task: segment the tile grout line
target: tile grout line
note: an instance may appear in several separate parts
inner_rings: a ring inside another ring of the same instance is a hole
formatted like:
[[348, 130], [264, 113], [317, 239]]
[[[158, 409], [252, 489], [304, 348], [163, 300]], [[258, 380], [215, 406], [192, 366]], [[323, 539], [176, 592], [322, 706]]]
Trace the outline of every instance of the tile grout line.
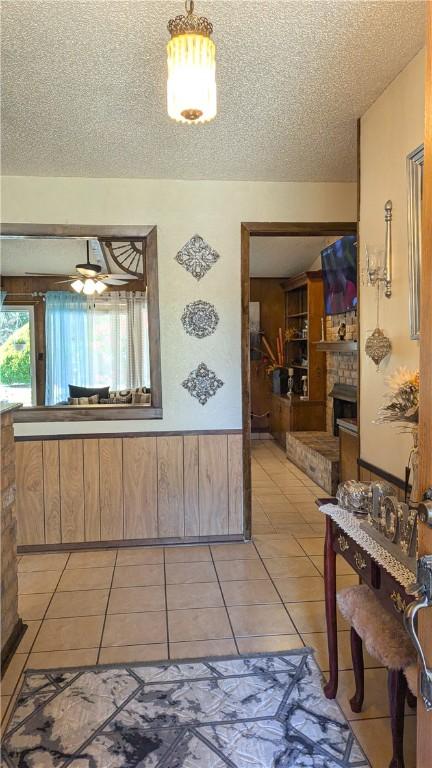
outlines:
[[236, 636], [233, 628], [231, 619], [225, 599], [221, 585], [218, 572], [216, 566], [216, 562], [214, 558], [212, 550], [210, 545], [210, 554], [218, 585], [221, 593], [222, 599], [225, 609], [232, 635], [237, 653], [237, 654], [241, 655], [239, 649]]
[[[6, 723], [6, 718], [10, 717], [11, 712], [10, 710], [14, 703], [14, 696], [21, 681], [26, 668], [35, 643], [45, 620], [47, 612], [51, 604], [53, 598], [56, 593], [57, 587], [66, 568], [70, 555], [70, 551], [67, 555], [63, 568], [60, 574], [55, 589], [51, 592], [51, 597], [43, 614], [40, 624], [29, 650], [26, 654], [26, 658], [22, 669], [16, 683], [10, 696], [10, 700], [1, 721]], [[15, 653], [15, 654], [19, 653], [18, 648]], [[34, 593], [37, 594], [47, 594], [45, 593]], [[31, 621], [29, 618], [27, 621]], [[22, 639], [24, 639], [25, 633]]]
[[103, 638], [107, 619], [108, 614], [108, 610], [115, 573], [118, 555], [118, 548], [115, 555], [113, 570], [110, 585], [108, 591], [108, 597], [105, 610], [100, 638], [99, 645], [97, 650], [96, 665], [100, 664], [99, 663], [102, 647]]
[[305, 644], [295, 622], [289, 612], [284, 602], [281, 594], [277, 586], [274, 582], [269, 572], [259, 551], [257, 549], [258, 555], [264, 567], [273, 586], [277, 593], [286, 612], [296, 631], [296, 633], [300, 638], [301, 641], [305, 647]]
[[163, 551], [163, 561], [164, 583], [165, 609], [166, 638], [167, 652], [167, 657], [169, 661], [171, 658], [171, 650], [170, 646], [171, 644], [169, 632], [168, 606], [167, 586], [166, 567], [167, 564], [166, 559], [166, 549], [164, 546]]

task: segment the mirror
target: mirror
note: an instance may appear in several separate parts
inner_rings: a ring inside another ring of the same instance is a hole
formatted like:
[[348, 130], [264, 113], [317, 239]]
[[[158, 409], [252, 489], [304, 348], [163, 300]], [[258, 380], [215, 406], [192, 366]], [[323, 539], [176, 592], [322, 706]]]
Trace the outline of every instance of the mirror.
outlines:
[[408, 196], [408, 245], [409, 267], [409, 310], [411, 339], [415, 340], [420, 338], [420, 284], [422, 237], [422, 199], [424, 155], [424, 145], [421, 145], [407, 156]]
[[[25, 408], [39, 407], [76, 410], [90, 407], [93, 412], [108, 408], [133, 406], [149, 410], [154, 404], [152, 385], [158, 378], [159, 372], [151, 369], [150, 327], [158, 317], [154, 317], [156, 286], [149, 286], [154, 269], [148, 269], [147, 237], [117, 239], [99, 236], [51, 237], [2, 236], [2, 245], [0, 336], [0, 400], [10, 402], [21, 402]], [[150, 306], [154, 314], [150, 322]], [[153, 355], [155, 365], [158, 357]]]

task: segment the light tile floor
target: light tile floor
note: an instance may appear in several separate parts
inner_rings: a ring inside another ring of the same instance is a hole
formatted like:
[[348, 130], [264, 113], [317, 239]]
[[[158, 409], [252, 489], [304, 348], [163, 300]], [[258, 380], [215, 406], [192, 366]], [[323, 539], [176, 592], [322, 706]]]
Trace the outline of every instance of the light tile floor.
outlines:
[[[315, 498], [326, 494], [289, 461], [273, 441], [253, 441], [253, 543], [141, 548], [21, 556], [19, 560], [19, 609], [28, 629], [2, 681], [2, 710], [5, 724], [24, 668], [45, 668], [206, 656], [292, 649], [304, 645], [312, 646], [323, 672], [328, 671], [323, 592], [323, 519], [315, 504]], [[339, 618], [340, 684], [338, 698], [374, 768], [387, 768], [390, 757], [390, 735], [385, 675], [373, 659], [366, 657], [366, 701], [361, 715], [352, 714], [348, 702], [353, 690], [348, 626]], [[406, 768], [415, 767], [415, 717], [407, 710], [405, 744]], [[338, 587], [358, 583], [353, 570], [341, 559], [338, 564]]]

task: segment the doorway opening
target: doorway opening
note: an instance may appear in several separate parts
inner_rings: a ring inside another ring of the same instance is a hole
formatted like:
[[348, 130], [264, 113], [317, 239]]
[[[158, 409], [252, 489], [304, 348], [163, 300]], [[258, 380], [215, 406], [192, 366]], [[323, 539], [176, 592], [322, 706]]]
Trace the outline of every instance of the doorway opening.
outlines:
[[[303, 414], [298, 424], [307, 423], [310, 430], [317, 419], [325, 430], [328, 421], [325, 368], [315, 360], [315, 343], [320, 340], [324, 311], [322, 283], [318, 286], [319, 273], [320, 247], [334, 239], [357, 234], [357, 222], [288, 223], [282, 222], [250, 222], [241, 224], [242, 350], [243, 469], [245, 536], [249, 539], [252, 534], [251, 444], [252, 434], [271, 435], [283, 443], [286, 423], [277, 406], [277, 394], [284, 396], [290, 386], [298, 406], [295, 411]], [[260, 291], [258, 284], [251, 285], [251, 279], [273, 281], [262, 285], [262, 295], [274, 293], [265, 303], [273, 303], [278, 322], [269, 323], [268, 333], [261, 327], [264, 317], [258, 307]], [[279, 271], [285, 262], [284, 275], [264, 274], [273, 270]], [[315, 258], [310, 258], [313, 250], [307, 245], [313, 241], [317, 250]], [[285, 261], [280, 243], [288, 243]], [[276, 407], [268, 406], [276, 393]], [[274, 304], [275, 295], [280, 299], [279, 310]], [[262, 258], [266, 251], [274, 255], [270, 258]], [[304, 258], [295, 259], [300, 250]], [[257, 406], [252, 409], [252, 395]], [[288, 419], [295, 419], [293, 409]]]

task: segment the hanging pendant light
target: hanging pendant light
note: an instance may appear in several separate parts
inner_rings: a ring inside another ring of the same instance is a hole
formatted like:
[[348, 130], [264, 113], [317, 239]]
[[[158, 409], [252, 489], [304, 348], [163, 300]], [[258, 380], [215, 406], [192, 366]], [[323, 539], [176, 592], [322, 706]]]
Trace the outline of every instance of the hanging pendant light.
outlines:
[[167, 87], [167, 104], [169, 116], [176, 121], [189, 124], [209, 122], [216, 116], [217, 108], [215, 69], [215, 59], [216, 49], [211, 37], [213, 26], [206, 17], [199, 17], [194, 14], [194, 0], [185, 0], [186, 15], [180, 15], [169, 21], [168, 28], [172, 38], [167, 45], [168, 76]]

